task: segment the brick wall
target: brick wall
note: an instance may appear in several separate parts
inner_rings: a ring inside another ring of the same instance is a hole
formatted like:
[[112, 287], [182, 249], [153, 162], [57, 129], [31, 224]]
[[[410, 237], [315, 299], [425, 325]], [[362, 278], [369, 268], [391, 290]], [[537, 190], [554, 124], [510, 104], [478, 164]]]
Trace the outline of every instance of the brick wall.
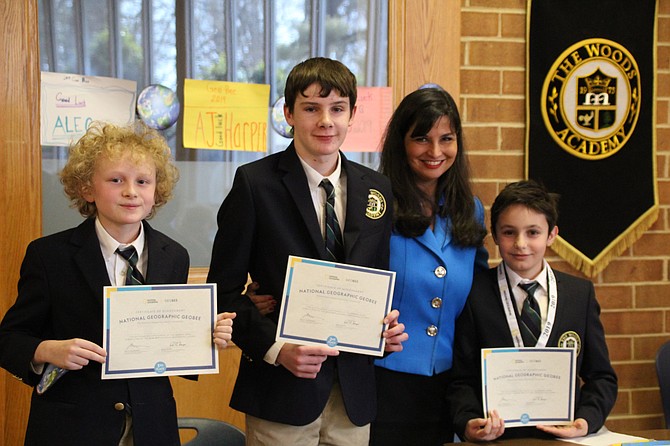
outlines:
[[[619, 378], [619, 393], [616, 405], [606, 424], [610, 430], [617, 431], [663, 428], [662, 410], [654, 362], [656, 352], [661, 343], [670, 339], [670, 215], [670, 0], [658, 0], [658, 27], [656, 103], [657, 107], [657, 169], [660, 211], [658, 220], [641, 238], [593, 279], [602, 309], [602, 318], [612, 361]], [[486, 205], [490, 205], [498, 192], [507, 183], [524, 177], [526, 1], [522, 0], [462, 0], [461, 33], [460, 101], [465, 130], [466, 146], [472, 163], [476, 192]], [[581, 275], [550, 250], [548, 259], [556, 269]], [[499, 258], [495, 246], [489, 238], [487, 246], [495, 264]]]

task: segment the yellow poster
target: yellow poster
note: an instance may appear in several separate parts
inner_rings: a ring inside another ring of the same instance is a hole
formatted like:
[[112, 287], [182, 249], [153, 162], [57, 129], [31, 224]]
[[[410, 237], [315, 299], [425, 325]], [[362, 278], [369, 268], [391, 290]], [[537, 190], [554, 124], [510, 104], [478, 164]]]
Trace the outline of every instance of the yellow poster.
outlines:
[[184, 91], [183, 146], [189, 148], [267, 152], [267, 139], [270, 85], [264, 85], [206, 80], [185, 79]]

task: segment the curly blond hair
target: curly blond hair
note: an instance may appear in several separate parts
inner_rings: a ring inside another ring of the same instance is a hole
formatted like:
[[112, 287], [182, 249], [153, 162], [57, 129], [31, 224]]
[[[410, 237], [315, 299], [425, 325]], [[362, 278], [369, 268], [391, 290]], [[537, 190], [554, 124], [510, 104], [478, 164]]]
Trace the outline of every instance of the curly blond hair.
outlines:
[[140, 121], [136, 121], [126, 127], [103, 122], [94, 122], [83, 136], [69, 148], [69, 159], [60, 174], [60, 180], [64, 187], [64, 191], [71, 201], [71, 206], [79, 211], [81, 215], [88, 218], [97, 215], [96, 205], [87, 201], [84, 196], [91, 188], [96, 165], [99, 159], [118, 160], [130, 154], [132, 161], [138, 163], [151, 161], [155, 164], [156, 176], [155, 204], [147, 219], [152, 218], [157, 208], [161, 207], [171, 199], [174, 187], [179, 178], [179, 172], [172, 159], [170, 149], [164, 137]]

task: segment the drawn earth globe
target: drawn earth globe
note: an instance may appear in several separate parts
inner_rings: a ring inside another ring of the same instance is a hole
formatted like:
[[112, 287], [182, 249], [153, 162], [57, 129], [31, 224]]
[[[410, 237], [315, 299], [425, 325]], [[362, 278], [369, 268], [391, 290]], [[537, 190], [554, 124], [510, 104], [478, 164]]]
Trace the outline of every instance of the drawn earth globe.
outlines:
[[155, 84], [148, 86], [142, 90], [137, 99], [137, 114], [147, 126], [155, 129], [162, 130], [166, 129], [175, 124], [179, 116], [180, 110], [180, 105], [179, 100], [175, 92], [166, 86]]

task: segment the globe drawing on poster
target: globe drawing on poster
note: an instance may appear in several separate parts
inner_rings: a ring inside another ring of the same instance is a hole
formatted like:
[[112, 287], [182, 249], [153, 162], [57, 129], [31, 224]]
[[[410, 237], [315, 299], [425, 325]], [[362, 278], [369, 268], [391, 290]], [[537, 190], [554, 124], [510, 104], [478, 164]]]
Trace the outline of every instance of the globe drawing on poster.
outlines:
[[168, 87], [158, 84], [153, 84], [144, 88], [139, 95], [137, 101], [137, 114], [147, 126], [155, 129], [162, 130], [169, 128], [176, 123], [180, 113], [180, 105], [179, 100], [175, 92]]

